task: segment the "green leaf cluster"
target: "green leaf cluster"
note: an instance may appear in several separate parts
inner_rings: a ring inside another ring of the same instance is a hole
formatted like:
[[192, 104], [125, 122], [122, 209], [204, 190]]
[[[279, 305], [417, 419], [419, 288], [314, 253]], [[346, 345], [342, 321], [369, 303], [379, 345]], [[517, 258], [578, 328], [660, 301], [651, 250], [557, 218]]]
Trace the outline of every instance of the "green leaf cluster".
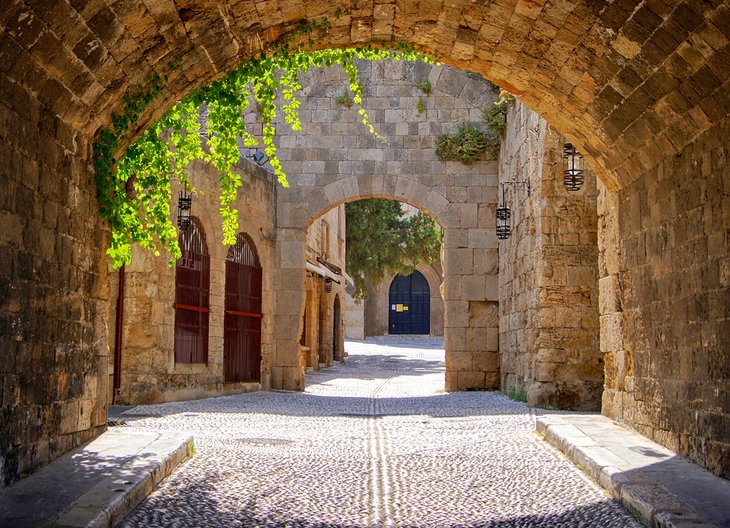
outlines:
[[349, 91], [345, 90], [336, 98], [336, 102], [344, 106], [351, 107], [355, 101]]
[[507, 114], [509, 109], [514, 103], [516, 99], [515, 96], [503, 90], [500, 91], [499, 99], [496, 101], [489, 107], [483, 111], [482, 118], [483, 123], [487, 125], [491, 130], [498, 134], [502, 134], [506, 128], [507, 120]]
[[429, 80], [425, 80], [425, 81], [418, 83], [416, 83], [416, 87], [420, 89], [425, 95], [429, 95], [430, 94], [432, 90], [432, 86]]
[[471, 164], [478, 160], [489, 159], [496, 159], [500, 146], [500, 140], [496, 133], [489, 131], [483, 131], [471, 124], [465, 123], [459, 127], [457, 132], [452, 134], [443, 134], [438, 138], [436, 154], [440, 159], [446, 161], [451, 160], [460, 161], [466, 164]]
[[239, 138], [248, 146], [258, 146], [258, 140], [247, 131], [242, 115], [254, 100], [262, 125], [262, 143], [274, 173], [283, 186], [289, 186], [274, 143], [276, 120], [280, 114], [295, 132], [301, 129], [297, 95], [300, 90], [299, 75], [317, 67], [331, 67], [338, 63], [346, 73], [353, 102], [358, 106], [361, 122], [379, 138], [362, 106], [362, 85], [359, 81], [355, 59], [380, 60], [388, 58], [431, 61], [405, 44], [397, 52], [369, 47], [320, 50], [291, 49], [294, 42], [303, 38], [312, 45], [315, 32], [327, 30], [328, 23], [325, 19], [303, 25], [285, 40], [273, 53], [245, 62], [222, 78], [199, 90], [174, 105], [163, 117], [140, 136], [117, 163], [114, 157], [143, 112], [165, 85], [166, 77], [154, 77], [125, 101], [123, 112], [113, 118], [113, 128], [101, 131], [94, 144], [94, 163], [100, 211], [109, 221], [112, 232], [108, 253], [114, 267], [130, 262], [132, 244], [137, 243], [159, 255], [161, 251], [168, 251], [172, 263], [180, 257], [176, 228], [172, 223], [171, 198], [173, 181], [194, 192], [185, 173], [190, 163], [197, 159], [210, 163], [219, 171], [220, 191], [220, 208], [224, 243], [233, 245], [238, 229], [238, 212], [233, 206], [242, 181], [233, 168], [239, 160]]
[[353, 278], [355, 285], [354, 299], [362, 299], [367, 297], [367, 280], [377, 285], [388, 274], [400, 273], [408, 275], [421, 263], [431, 263], [438, 258], [442, 241], [442, 232], [437, 223], [430, 217], [422, 213], [408, 216], [404, 211], [401, 202], [382, 199], [367, 199], [346, 204], [346, 252], [347, 272]]

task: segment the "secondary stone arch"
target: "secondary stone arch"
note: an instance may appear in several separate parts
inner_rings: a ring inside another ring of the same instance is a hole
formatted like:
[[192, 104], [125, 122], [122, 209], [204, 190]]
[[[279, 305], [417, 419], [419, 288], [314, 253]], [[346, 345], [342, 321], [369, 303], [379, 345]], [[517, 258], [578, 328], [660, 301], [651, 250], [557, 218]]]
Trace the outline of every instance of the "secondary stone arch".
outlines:
[[[307, 227], [326, 211], [345, 203], [368, 198], [380, 198], [398, 201], [412, 205], [435, 219], [442, 227], [447, 228], [456, 227], [454, 218], [445, 214], [450, 203], [444, 193], [420, 183], [417, 179], [406, 176], [380, 175], [359, 175], [336, 180], [320, 188], [314, 190], [304, 197], [303, 201], [294, 206], [307, 215], [303, 227]], [[300, 215], [292, 215], [292, 218], [304, 218]], [[286, 196], [282, 196], [282, 200], [286, 200]], [[293, 224], [289, 227], [298, 227]]]
[[407, 203], [432, 216], [444, 229], [443, 270], [444, 328], [446, 356], [446, 390], [487, 389], [499, 389], [497, 352], [479, 344], [467, 343], [467, 336], [473, 334], [476, 327], [496, 333], [497, 319], [479, 317], [486, 307], [499, 303], [497, 274], [475, 270], [475, 252], [489, 236], [485, 228], [479, 228], [476, 203], [455, 202], [446, 197], [446, 192], [433, 189], [413, 179], [400, 176], [381, 179], [390, 181], [390, 185], [372, 187], [372, 177], [367, 174], [335, 181], [306, 195], [298, 206], [301, 214], [289, 214], [289, 224], [279, 226], [277, 237], [279, 244], [277, 271], [281, 279], [276, 289], [276, 313], [281, 323], [292, 328], [289, 332], [279, 332], [275, 340], [272, 374], [272, 386], [276, 388], [303, 390], [305, 373], [298, 360], [298, 340], [301, 333], [306, 296], [304, 290], [306, 239], [306, 229], [318, 218], [333, 208], [343, 203], [368, 198], [384, 198]]

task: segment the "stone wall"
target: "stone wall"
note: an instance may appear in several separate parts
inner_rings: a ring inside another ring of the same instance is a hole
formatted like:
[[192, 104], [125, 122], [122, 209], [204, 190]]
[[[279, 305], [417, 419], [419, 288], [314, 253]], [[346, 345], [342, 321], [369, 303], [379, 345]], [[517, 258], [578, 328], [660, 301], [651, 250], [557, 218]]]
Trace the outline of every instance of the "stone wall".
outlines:
[[[190, 169], [190, 182], [194, 188], [192, 214], [202, 223], [210, 256], [210, 308], [208, 354], [208, 363], [176, 363], [174, 350], [175, 334], [175, 267], [169, 265], [166, 256], [156, 257], [149, 251], [134, 247], [132, 262], [125, 269], [125, 283], [121, 386], [115, 400], [116, 404], [134, 404], [193, 399], [270, 387], [271, 350], [273, 315], [272, 285], [275, 272], [273, 268], [275, 195], [277, 191], [271, 174], [243, 159], [236, 169], [242, 176], [242, 187], [235, 205], [239, 212], [239, 232], [249, 235], [254, 243], [263, 269], [262, 370], [261, 383], [224, 383], [223, 338], [225, 279], [225, 259], [229, 247], [222, 244], [221, 221], [218, 202], [219, 186], [216, 169], [206, 164], [196, 161]], [[112, 291], [116, 300], [119, 273], [115, 271], [110, 274]], [[116, 302], [112, 302], [109, 314], [110, 327], [116, 318]], [[112, 326], [109, 347], [114, 351], [114, 332]], [[177, 196], [179, 190], [173, 189], [173, 197]]]
[[[18, 82], [26, 72], [23, 68], [0, 75], [0, 425], [0, 489], [99, 433], [106, 425], [106, 375], [108, 360], [106, 313], [108, 298], [106, 262], [103, 257], [107, 234], [98, 214], [93, 177], [87, 163], [90, 158], [90, 145], [70, 124], [48, 109], [44, 101], [53, 93], [38, 94], [26, 90]], [[0, 60], [0, 70], [6, 72], [6, 57]]]
[[[301, 316], [305, 301], [303, 292], [304, 276], [300, 267], [306, 251], [306, 230], [322, 213], [345, 202], [372, 197], [393, 199], [412, 205], [433, 217], [444, 229], [444, 325], [447, 390], [498, 388], [499, 383], [497, 337], [498, 315], [497, 245], [493, 215], [497, 184], [497, 162], [484, 160], [468, 165], [455, 161], [439, 161], [434, 151], [440, 134], [455, 132], [463, 122], [480, 123], [483, 110], [495, 100], [498, 93], [485, 80], [445, 66], [389, 61], [359, 64], [365, 82], [363, 103], [381, 140], [371, 134], [359, 121], [358, 111], [335, 101], [347, 86], [344, 74], [340, 68], [322, 68], [302, 77], [304, 99], [301, 112], [302, 132], [293, 133], [283, 124], [276, 129], [280, 136], [279, 153], [284, 168], [290, 176], [290, 187], [280, 192], [277, 202], [278, 234], [277, 259], [281, 280], [277, 288], [278, 318], [273, 377], [276, 388], [303, 388], [303, 371], [297, 358]], [[433, 88], [428, 96], [416, 84], [428, 80]], [[419, 112], [419, 99], [423, 101], [424, 111]]]
[[617, 193], [601, 193], [599, 201], [600, 225], [600, 252], [601, 346], [606, 355], [606, 386], [603, 397], [603, 413], [613, 418], [623, 420], [642, 433], [726, 478], [730, 478], [730, 174], [729, 154], [730, 120], [725, 119], [696, 142], [645, 174], [642, 180]]
[[586, 180], [581, 190], [569, 193], [562, 184], [562, 147], [565, 139], [550, 128], [544, 120], [518, 101], [510, 111], [500, 159], [500, 182], [515, 181], [530, 182], [530, 194], [524, 185], [506, 185], [506, 202], [512, 213], [512, 236], [500, 243], [500, 338], [502, 391], [526, 398], [529, 405], [578, 410], [599, 410], [603, 378], [603, 359], [598, 342], [598, 323], [596, 177], [590, 170], [586, 171]]

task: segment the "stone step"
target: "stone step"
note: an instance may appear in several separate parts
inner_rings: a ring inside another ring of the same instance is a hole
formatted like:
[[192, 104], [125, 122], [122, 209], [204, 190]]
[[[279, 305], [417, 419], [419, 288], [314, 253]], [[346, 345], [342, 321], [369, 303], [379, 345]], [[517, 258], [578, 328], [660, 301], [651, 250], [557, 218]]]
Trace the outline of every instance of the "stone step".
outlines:
[[85, 445], [73, 450], [44, 468], [0, 492], [0, 527], [26, 528], [37, 527], [52, 528], [111, 527], [117, 524], [154, 490], [156, 486], [193, 452], [193, 438], [187, 434], [172, 432], [144, 432], [116, 425]]
[[584, 472], [605, 489], [608, 495], [619, 501], [646, 525], [653, 528], [730, 528], [730, 481], [718, 477], [632, 430], [604, 416], [592, 414], [563, 414], [537, 417], [536, 431], [549, 443], [561, 451]]

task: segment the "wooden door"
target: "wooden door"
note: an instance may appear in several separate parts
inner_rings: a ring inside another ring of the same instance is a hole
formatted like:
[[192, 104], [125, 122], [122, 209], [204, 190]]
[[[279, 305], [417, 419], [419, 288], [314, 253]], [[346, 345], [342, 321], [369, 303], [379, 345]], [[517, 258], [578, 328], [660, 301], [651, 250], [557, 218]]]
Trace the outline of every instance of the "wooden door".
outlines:
[[193, 217], [187, 230], [181, 232], [179, 239], [182, 256], [176, 264], [175, 327], [175, 361], [179, 363], [207, 363], [208, 357], [210, 268], [210, 259], [204, 234], [197, 218]]
[[226, 382], [260, 382], [261, 346], [262, 292], [262, 270], [255, 247], [250, 239], [245, 234], [239, 234], [235, 245], [230, 248], [226, 260], [226, 281], [224, 331], [224, 378]]
[[392, 281], [389, 294], [389, 334], [430, 334], [430, 290], [426, 278], [416, 269], [411, 275], [406, 276], [398, 274]]

